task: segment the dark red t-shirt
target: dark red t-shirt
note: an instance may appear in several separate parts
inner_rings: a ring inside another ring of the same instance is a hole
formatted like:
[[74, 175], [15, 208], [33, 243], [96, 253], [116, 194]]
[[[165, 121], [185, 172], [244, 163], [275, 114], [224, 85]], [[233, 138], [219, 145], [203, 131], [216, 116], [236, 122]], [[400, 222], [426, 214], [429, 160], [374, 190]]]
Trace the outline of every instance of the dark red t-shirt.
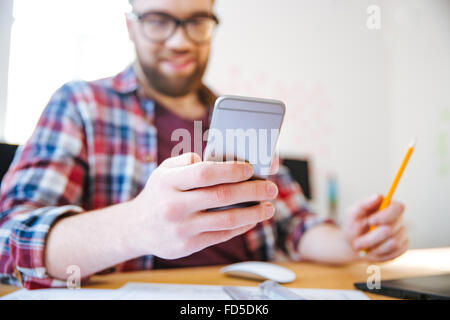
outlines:
[[[158, 257], [154, 257], [154, 269], [167, 268], [227, 264], [243, 261], [255, 260], [250, 252], [247, 248], [244, 236], [240, 235], [230, 240], [204, 249], [189, 256], [172, 260], [163, 259]], [[191, 151], [194, 152], [194, 120], [188, 120], [181, 118], [162, 106], [156, 103], [154, 123], [157, 130], [157, 139], [158, 165], [170, 156], [174, 147], [182, 141], [171, 141], [172, 132], [177, 129], [185, 129], [189, 131], [191, 136]], [[202, 122], [202, 133], [208, 129], [209, 125], [209, 114], [208, 111], [202, 119], [195, 119]], [[203, 142], [202, 147], [204, 151], [207, 142]]]

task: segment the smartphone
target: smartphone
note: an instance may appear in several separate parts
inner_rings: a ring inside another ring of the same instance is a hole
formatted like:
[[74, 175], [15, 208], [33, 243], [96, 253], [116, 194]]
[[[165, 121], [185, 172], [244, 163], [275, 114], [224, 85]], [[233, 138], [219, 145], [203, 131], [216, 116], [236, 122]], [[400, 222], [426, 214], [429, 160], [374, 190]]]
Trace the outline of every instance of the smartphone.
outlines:
[[[203, 159], [206, 161], [246, 161], [253, 165], [254, 175], [251, 179], [266, 179], [271, 172], [271, 168], [281, 128], [284, 118], [286, 108], [284, 103], [278, 100], [267, 99], [248, 97], [226, 95], [218, 98], [215, 103]], [[247, 203], [212, 209], [214, 211], [221, 210], [232, 207], [245, 207], [257, 204], [256, 201]]]

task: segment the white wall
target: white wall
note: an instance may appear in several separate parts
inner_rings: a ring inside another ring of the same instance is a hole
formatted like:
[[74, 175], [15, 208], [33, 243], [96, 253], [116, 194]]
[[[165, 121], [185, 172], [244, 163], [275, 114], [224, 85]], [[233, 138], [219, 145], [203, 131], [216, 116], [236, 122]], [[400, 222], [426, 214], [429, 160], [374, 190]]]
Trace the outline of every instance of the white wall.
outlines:
[[43, 109], [56, 89], [69, 81], [80, 78], [90, 80], [106, 77], [122, 71], [133, 57], [132, 47], [128, 40], [124, 14], [128, 7], [128, 0], [63, 0], [14, 0], [14, 22], [11, 34], [12, 38], [10, 52], [7, 121], [4, 128], [6, 141], [13, 143], [23, 143], [30, 135]]
[[450, 0], [409, 0], [407, 9], [402, 4], [406, 1], [391, 0], [385, 2], [386, 20], [385, 44], [388, 59], [386, 67], [388, 81], [386, 85], [387, 101], [392, 126], [390, 172], [394, 172], [395, 168], [400, 163], [405, 142], [412, 136], [418, 136], [418, 145], [407, 172], [398, 189], [397, 197], [408, 203], [407, 219], [412, 235], [412, 245], [418, 247], [428, 247], [450, 244]]
[[[315, 208], [320, 215], [327, 215], [326, 182], [328, 173], [338, 176], [340, 216], [353, 201], [375, 192], [386, 193], [412, 136], [418, 136], [419, 143], [396, 193], [395, 198], [407, 204], [405, 219], [410, 230], [413, 247], [450, 245], [450, 124], [449, 67], [450, 21], [449, 0], [396, 1], [324, 0], [307, 1], [279, 0], [228, 0], [217, 2], [216, 9], [223, 21], [217, 34], [207, 80], [218, 92], [258, 96], [281, 99], [287, 103], [288, 112], [280, 143], [281, 153], [312, 159], [314, 173]], [[369, 30], [366, 25], [368, 17], [367, 8], [374, 3], [381, 8], [381, 30]], [[417, 18], [420, 24], [411, 26]]]
[[10, 32], [11, 27], [12, 23], [12, 14], [13, 0], [2, 0], [0, 3], [0, 142], [3, 138], [4, 133], [3, 131], [5, 122], [7, 94], [8, 71], [9, 59], [9, 54]]
[[341, 211], [356, 199], [377, 192], [383, 192], [386, 186], [380, 176], [389, 170], [389, 146], [382, 143], [389, 139], [389, 128], [386, 122], [387, 116], [384, 59], [381, 32], [367, 30], [366, 25], [366, 11], [369, 1], [342, 1], [324, 0], [312, 1], [229, 0], [217, 2], [217, 10], [223, 22], [215, 40], [214, 53], [211, 66], [208, 72], [208, 79], [219, 92], [269, 97], [285, 100], [288, 110], [280, 142], [281, 153], [300, 157], [311, 156], [313, 164], [315, 203], [317, 211], [323, 215], [327, 215], [326, 186], [326, 176], [331, 173], [337, 176], [339, 183], [339, 207]]

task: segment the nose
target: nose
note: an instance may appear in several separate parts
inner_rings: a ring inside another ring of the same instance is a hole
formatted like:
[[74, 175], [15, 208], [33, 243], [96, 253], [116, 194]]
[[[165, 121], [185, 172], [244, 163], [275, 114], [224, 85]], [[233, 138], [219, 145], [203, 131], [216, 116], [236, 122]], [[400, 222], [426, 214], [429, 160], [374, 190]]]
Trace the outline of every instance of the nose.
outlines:
[[172, 49], [181, 50], [189, 49], [193, 47], [194, 45], [192, 41], [190, 40], [186, 34], [185, 30], [180, 26], [178, 26], [173, 35], [168, 39], [167, 39], [165, 43], [166, 47], [168, 47]]

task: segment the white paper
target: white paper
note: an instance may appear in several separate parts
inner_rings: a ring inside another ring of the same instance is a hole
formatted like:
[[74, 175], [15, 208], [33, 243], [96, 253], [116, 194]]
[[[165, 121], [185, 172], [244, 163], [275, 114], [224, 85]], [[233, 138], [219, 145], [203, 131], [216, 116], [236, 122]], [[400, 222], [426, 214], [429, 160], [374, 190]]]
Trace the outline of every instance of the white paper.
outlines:
[[120, 298], [119, 290], [86, 289], [63, 289], [55, 288], [53, 289], [45, 289], [31, 290], [21, 289], [0, 298], [0, 300], [115, 300]]
[[[127, 291], [127, 299], [147, 299], [156, 300], [160, 299], [181, 300], [228, 300], [232, 299], [225, 292], [222, 286], [210, 285], [192, 285], [170, 284], [144, 283], [129, 282], [119, 290]], [[311, 289], [296, 288], [288, 288], [308, 300], [370, 300], [362, 291], [352, 290]], [[259, 289], [257, 286], [253, 287], [245, 286], [238, 286], [237, 288], [245, 289], [254, 294], [258, 293]]]
[[[43, 289], [30, 291], [25, 289], [19, 290], [1, 298], [5, 300], [232, 300], [225, 292], [222, 286], [212, 285], [195, 285], [173, 284], [143, 283], [139, 283], [129, 282], [121, 288], [116, 290], [90, 289]], [[364, 293], [354, 290], [305, 289], [295, 288], [288, 288], [308, 300], [368, 300], [368, 298]], [[239, 286], [238, 288], [244, 289], [256, 294], [259, 290], [258, 286], [252, 287]]]
[[148, 300], [231, 300], [231, 298], [223, 291], [222, 286], [210, 285], [195, 285], [173, 284], [143, 283], [139, 283], [129, 282], [120, 289], [125, 299]]

